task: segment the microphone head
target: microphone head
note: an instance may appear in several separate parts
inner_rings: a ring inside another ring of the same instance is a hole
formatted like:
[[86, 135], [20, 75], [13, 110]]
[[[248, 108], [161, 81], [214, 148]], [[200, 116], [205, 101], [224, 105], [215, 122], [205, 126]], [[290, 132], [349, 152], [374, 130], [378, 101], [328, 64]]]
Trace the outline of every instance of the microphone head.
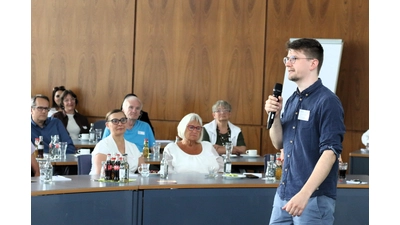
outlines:
[[282, 91], [282, 86], [284, 86], [280, 83], [276, 83], [273, 90], [274, 94], [274, 95], [279, 96], [280, 96]]

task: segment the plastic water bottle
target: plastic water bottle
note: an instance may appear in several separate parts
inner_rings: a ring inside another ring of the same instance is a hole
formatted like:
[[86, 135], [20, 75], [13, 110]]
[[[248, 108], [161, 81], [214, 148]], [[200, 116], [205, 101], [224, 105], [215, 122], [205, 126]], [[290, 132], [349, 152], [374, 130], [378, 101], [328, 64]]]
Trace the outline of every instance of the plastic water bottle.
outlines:
[[89, 135], [89, 142], [95, 142], [95, 134], [94, 123], [92, 123], [90, 124]]

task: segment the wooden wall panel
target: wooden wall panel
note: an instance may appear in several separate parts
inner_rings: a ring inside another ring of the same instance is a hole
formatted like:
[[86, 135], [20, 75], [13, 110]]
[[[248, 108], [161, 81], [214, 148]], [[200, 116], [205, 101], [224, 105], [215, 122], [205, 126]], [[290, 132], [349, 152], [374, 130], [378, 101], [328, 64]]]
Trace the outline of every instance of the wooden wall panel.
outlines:
[[134, 9], [134, 1], [99, 1], [93, 0], [79, 1], [44, 0], [42, 1], [32, 1], [32, 95], [39, 93], [47, 95], [51, 98], [52, 87], [63, 85], [77, 94], [79, 101], [78, 109], [80, 113], [95, 118], [103, 118], [110, 109], [119, 108], [121, 100], [126, 93], [131, 91], [133, 82], [132, 71], [133, 49]]
[[138, 1], [137, 26], [137, 33], [135, 43], [135, 74], [134, 89], [136, 94], [143, 100], [151, 118], [155, 120], [171, 120], [178, 121], [187, 113], [196, 112], [206, 121], [212, 120], [211, 107], [217, 100], [222, 99], [229, 101], [235, 111], [231, 120], [238, 124], [260, 124], [262, 97], [265, 12], [266, 1], [233, 1], [229, 0], [217, 1], [176, 1], [170, 0], [157, 5], [150, 1]]
[[[343, 39], [344, 44], [340, 69], [336, 93], [341, 100], [345, 111], [345, 123], [347, 131], [345, 137], [343, 155], [348, 155], [349, 152], [360, 148], [355, 148], [361, 141], [357, 138], [351, 138], [355, 135], [358, 135], [368, 129], [369, 109], [369, 88], [368, 84], [369, 71], [368, 67], [369, 59], [368, 55], [369, 49], [368, 11], [369, 5], [368, 1], [332, 1], [328, 0], [318, 1], [290, 1], [272, 0], [268, 2], [266, 47], [265, 100], [272, 92], [272, 88], [276, 82], [283, 82], [285, 68], [282, 62], [282, 57], [286, 56], [285, 42], [290, 38], [295, 37], [328, 38], [338, 38]], [[262, 137], [265, 141], [262, 147], [267, 154], [275, 151], [270, 141], [268, 132], [265, 129]], [[267, 117], [265, 113], [264, 120], [264, 124], [266, 124]], [[349, 142], [348, 139], [356, 141], [356, 143]]]
[[322, 0], [299, 1], [285, 0], [251, 0], [247, 1], [233, 0], [175, 0], [153, 1], [149, 0], [101, 1], [32, 0], [32, 95], [39, 93], [50, 95], [53, 86], [64, 85], [76, 92], [80, 101], [78, 109], [91, 120], [102, 119], [107, 111], [119, 107], [125, 93], [134, 92], [141, 98], [155, 128], [157, 139], [174, 139], [178, 122], [188, 112], [198, 112], [206, 123], [211, 120], [211, 107], [217, 99], [226, 99], [233, 105], [232, 122], [242, 127], [248, 147], [260, 149], [263, 154], [277, 152], [271, 145], [268, 133], [265, 127], [267, 116], [264, 110], [264, 103], [276, 82], [282, 82], [285, 69], [281, 58], [286, 55], [285, 42], [292, 37], [343, 38], [344, 45], [337, 92], [344, 106], [346, 129], [344, 155], [361, 147], [360, 135], [369, 127], [369, 65], [369, 5], [368, 1]]

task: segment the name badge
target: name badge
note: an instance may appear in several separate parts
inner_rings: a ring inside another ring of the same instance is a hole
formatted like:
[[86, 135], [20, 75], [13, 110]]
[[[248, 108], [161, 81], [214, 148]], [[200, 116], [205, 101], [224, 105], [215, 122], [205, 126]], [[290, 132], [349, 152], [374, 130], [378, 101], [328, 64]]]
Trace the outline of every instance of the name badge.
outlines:
[[145, 132], [143, 131], [138, 131], [138, 134], [141, 135], [145, 135]]
[[311, 111], [307, 110], [300, 109], [298, 117], [298, 120], [308, 121], [309, 119], [310, 112]]

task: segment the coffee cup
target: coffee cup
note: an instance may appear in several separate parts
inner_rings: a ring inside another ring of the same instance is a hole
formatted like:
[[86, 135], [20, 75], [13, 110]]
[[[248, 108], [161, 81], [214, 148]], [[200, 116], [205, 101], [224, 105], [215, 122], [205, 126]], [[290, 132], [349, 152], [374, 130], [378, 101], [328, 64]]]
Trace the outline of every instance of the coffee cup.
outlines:
[[80, 149], [76, 151], [79, 153], [77, 154], [90, 154], [90, 149]]
[[257, 154], [257, 150], [249, 149], [251, 150], [246, 150], [246, 154], [250, 156], [256, 156]]
[[89, 134], [87, 133], [83, 133], [78, 135], [79, 139], [84, 140], [88, 140], [89, 138]]

